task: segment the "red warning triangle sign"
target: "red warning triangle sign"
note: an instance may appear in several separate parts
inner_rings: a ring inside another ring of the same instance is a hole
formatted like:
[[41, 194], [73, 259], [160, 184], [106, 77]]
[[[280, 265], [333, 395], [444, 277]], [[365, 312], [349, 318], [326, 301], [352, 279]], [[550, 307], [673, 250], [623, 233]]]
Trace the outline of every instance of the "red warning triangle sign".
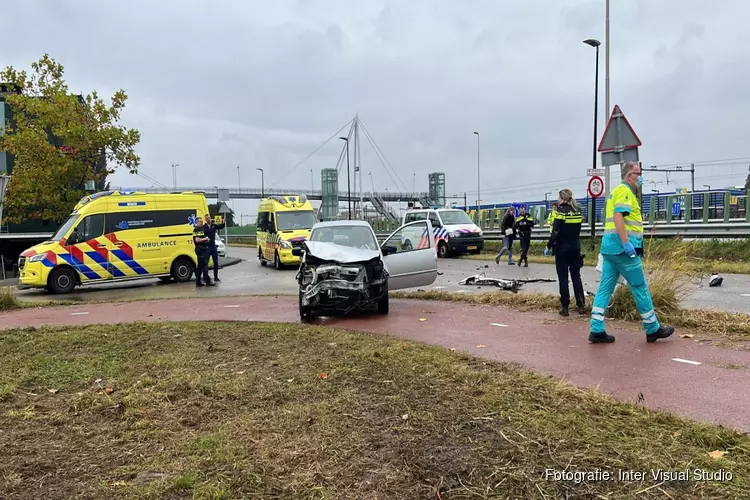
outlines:
[[[603, 135], [598, 147], [598, 152], [603, 152], [614, 151], [618, 146], [622, 146], [626, 149], [636, 148], [642, 146], [642, 142], [637, 135], [618, 105], [615, 105], [606, 127]], [[620, 126], [620, 136], [618, 139], [618, 121]]]

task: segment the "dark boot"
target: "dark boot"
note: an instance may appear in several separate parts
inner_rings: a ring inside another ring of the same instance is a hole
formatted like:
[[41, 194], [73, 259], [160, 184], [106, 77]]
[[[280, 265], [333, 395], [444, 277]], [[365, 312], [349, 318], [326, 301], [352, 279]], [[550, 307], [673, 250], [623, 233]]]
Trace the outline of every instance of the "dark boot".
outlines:
[[661, 326], [655, 333], [651, 334], [647, 334], [646, 339], [647, 337], [647, 342], [652, 343], [658, 340], [658, 339], [662, 339], [670, 337], [675, 331], [674, 327], [668, 326]]
[[565, 317], [569, 316], [569, 311], [567, 306], [564, 306], [563, 308], [562, 306], [559, 312], [560, 315]]
[[606, 332], [596, 333], [591, 332], [588, 339], [592, 343], [611, 343], [615, 342], [615, 337], [607, 334]]
[[586, 314], [585, 307], [581, 306], [577, 306], [577, 308], [576, 308], [579, 315], [583, 315]]
[[528, 261], [526, 257], [524, 260], [524, 267], [526, 267], [527, 269], [528, 265]]

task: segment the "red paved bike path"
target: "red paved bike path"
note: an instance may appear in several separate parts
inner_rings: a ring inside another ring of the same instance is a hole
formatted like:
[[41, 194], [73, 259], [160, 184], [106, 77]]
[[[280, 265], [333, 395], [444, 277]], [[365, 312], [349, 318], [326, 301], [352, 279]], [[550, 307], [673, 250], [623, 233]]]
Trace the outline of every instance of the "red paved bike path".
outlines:
[[[522, 312], [501, 308], [448, 302], [392, 300], [390, 315], [321, 319], [318, 323], [348, 329], [385, 334], [400, 338], [443, 346], [494, 360], [520, 363], [536, 371], [559, 377], [581, 387], [595, 387], [620, 399], [634, 401], [642, 394], [642, 404], [654, 409], [668, 411], [702, 421], [718, 423], [747, 432], [750, 428], [750, 352], [725, 350], [680, 337], [679, 329], [672, 338], [648, 344], [637, 324], [610, 321], [608, 330], [618, 338], [614, 344], [594, 345], [587, 343], [588, 317], [563, 318], [552, 312]], [[165, 300], [26, 309], [0, 314], [0, 328], [51, 325], [77, 325], [142, 321], [184, 321], [207, 320], [282, 322], [299, 323], [296, 297], [222, 297], [218, 298]], [[701, 363], [697, 365], [677, 361], [673, 358]]]

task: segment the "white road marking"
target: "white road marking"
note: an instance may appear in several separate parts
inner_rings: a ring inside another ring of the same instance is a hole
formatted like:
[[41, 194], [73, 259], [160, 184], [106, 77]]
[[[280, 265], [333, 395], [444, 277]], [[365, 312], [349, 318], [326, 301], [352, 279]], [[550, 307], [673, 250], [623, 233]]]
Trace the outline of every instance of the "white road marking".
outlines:
[[78, 315], [87, 315], [90, 313], [88, 312], [73, 312], [75, 313], [72, 313], [70, 314], [75, 316]]
[[507, 327], [508, 325], [497, 323], [491, 323], [492, 326], [503, 327]]
[[695, 361], [678, 358], [672, 358], [672, 361], [695, 365], [701, 365], [702, 363]]
[[750, 294], [743, 294], [740, 296], [746, 297], [750, 297]]
[[237, 308], [241, 306], [237, 305], [226, 305], [223, 307], [228, 308]]

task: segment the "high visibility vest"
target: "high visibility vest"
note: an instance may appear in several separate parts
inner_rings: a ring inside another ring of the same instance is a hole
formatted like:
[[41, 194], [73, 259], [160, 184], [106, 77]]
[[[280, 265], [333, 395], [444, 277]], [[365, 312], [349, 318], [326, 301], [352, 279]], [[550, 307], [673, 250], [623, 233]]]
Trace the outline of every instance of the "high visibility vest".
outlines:
[[554, 220], [556, 217], [557, 213], [556, 209], [552, 209], [552, 210], [547, 220], [548, 225], [549, 223], [550, 228], [549, 229], [551, 235], [553, 228]]
[[623, 252], [622, 243], [617, 233], [614, 221], [614, 213], [620, 213], [624, 215], [625, 228], [630, 242], [636, 248], [642, 248], [644, 230], [641, 209], [637, 195], [627, 183], [621, 183], [611, 193], [607, 200], [605, 212], [604, 234], [602, 240], [602, 254], [617, 255]]

